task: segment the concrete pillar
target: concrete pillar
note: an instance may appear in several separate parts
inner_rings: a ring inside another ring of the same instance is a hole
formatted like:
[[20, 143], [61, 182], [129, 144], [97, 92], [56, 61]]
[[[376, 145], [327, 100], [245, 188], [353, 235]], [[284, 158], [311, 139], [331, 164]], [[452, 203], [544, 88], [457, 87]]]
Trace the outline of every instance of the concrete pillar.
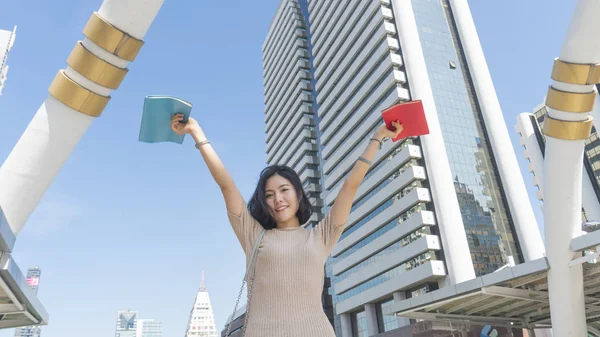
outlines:
[[352, 325], [352, 323], [351, 314], [345, 313], [340, 315], [342, 335], [342, 337], [353, 337], [352, 330], [353, 330]]
[[377, 315], [376, 304], [372, 303], [369, 303], [364, 306], [367, 320], [367, 324], [368, 336], [374, 336], [378, 334], [379, 332], [378, 322]]
[[[406, 299], [406, 295], [405, 292], [394, 292], [393, 294], [393, 298], [395, 302], [398, 302]], [[409, 318], [401, 317], [398, 316], [398, 321], [399, 327], [410, 325], [410, 320]]]

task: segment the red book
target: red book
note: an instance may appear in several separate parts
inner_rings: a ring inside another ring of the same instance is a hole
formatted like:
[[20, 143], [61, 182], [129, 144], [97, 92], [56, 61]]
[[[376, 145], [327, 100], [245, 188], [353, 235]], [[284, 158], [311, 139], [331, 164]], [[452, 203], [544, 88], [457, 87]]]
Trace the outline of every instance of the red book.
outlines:
[[396, 138], [391, 141], [395, 142], [404, 138], [424, 135], [429, 134], [429, 130], [421, 99], [412, 101], [396, 104], [382, 111], [382, 116], [388, 129], [393, 130], [392, 122], [397, 121], [402, 124], [403, 130]]

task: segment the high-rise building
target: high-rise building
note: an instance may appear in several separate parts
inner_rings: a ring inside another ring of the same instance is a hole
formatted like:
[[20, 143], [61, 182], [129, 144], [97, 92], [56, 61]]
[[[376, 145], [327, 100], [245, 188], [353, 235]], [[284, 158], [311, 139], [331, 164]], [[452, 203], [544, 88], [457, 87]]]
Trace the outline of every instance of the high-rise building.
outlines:
[[333, 286], [328, 291], [333, 299], [335, 329], [339, 336], [401, 336], [390, 332], [410, 323], [407, 319], [383, 315], [394, 303], [487, 274], [503, 267], [542, 257], [543, 245], [527, 195], [494, 88], [483, 55], [466, 0], [405, 0], [353, 1], [281, 0], [263, 46], [263, 66], [268, 164], [286, 164], [297, 170], [307, 187], [314, 186], [319, 193], [312, 193], [315, 208], [323, 205], [319, 218], [330, 210], [345, 178], [377, 127], [382, 124], [381, 111], [394, 104], [411, 100], [422, 100], [430, 130], [430, 135], [395, 142], [385, 141], [357, 193], [345, 230], [325, 268]]
[[[27, 270], [26, 281], [33, 290], [35, 294], [37, 294], [41, 275], [41, 271], [40, 267], [36, 266]], [[27, 326], [25, 327], [17, 328], [15, 331], [15, 337], [40, 337], [41, 333], [41, 326]]]
[[160, 321], [152, 319], [138, 319], [136, 333], [136, 337], [163, 337], [163, 323]]
[[0, 30], [0, 95], [2, 95], [2, 90], [4, 86], [5, 82], [7, 78], [8, 66], [7, 64], [8, 54], [14, 43], [16, 38], [16, 25], [12, 31], [4, 30]]
[[202, 278], [200, 287], [195, 299], [194, 305], [191, 309], [186, 333], [186, 337], [217, 337], [218, 333], [216, 327], [213, 311], [209, 295], [205, 284], [204, 271], [202, 271]]
[[137, 333], [138, 315], [137, 311], [126, 310], [128, 311], [118, 311], [117, 315], [116, 328], [116, 332], [115, 337], [136, 337]]
[[314, 90], [307, 25], [299, 3], [294, 1], [282, 1], [274, 19], [263, 47], [263, 67], [267, 164], [277, 164], [286, 165], [294, 169], [299, 175], [313, 207], [313, 215], [307, 225], [311, 226], [322, 219], [321, 178], [321, 170], [319, 157], [318, 128], [315, 112]]

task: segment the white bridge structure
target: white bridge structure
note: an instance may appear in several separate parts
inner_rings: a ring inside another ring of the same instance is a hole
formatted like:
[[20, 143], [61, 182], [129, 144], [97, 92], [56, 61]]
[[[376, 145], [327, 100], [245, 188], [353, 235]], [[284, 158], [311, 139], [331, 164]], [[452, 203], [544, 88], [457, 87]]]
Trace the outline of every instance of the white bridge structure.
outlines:
[[[543, 194], [546, 256], [412, 298], [397, 301], [386, 314], [436, 321], [467, 322], [528, 329], [533, 333], [538, 328], [551, 328], [555, 337], [600, 336], [600, 264], [594, 263], [600, 252], [600, 231], [582, 233], [581, 208], [592, 209], [582, 197], [582, 164], [585, 139], [589, 136], [593, 123], [592, 114], [597, 93], [594, 85], [600, 82], [600, 0], [578, 0], [559, 56], [555, 60], [545, 104], [549, 111], [544, 122], [545, 148], [543, 154], [537, 145], [526, 146]], [[110, 99], [110, 93], [117, 88], [128, 73], [127, 64], [135, 59], [143, 44], [143, 39], [165, 0], [104, 0], [99, 10], [93, 13], [83, 30], [84, 39], [76, 42], [64, 69], [59, 70], [49, 88], [49, 94], [0, 169], [0, 206], [3, 214], [0, 223], [0, 328], [40, 324], [47, 324], [49, 316], [30, 289], [10, 256], [16, 237], [63, 165], [94, 119], [100, 116]], [[522, 129], [523, 144], [532, 141], [532, 132]]]

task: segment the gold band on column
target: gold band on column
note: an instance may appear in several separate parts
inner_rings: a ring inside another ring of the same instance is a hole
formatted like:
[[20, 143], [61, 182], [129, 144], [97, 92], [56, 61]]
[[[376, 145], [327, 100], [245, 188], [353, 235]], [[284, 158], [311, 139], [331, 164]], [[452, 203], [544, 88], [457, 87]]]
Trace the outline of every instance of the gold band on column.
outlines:
[[555, 57], [551, 78], [557, 81], [573, 84], [584, 85], [590, 85], [600, 83], [600, 64], [581, 64], [565, 62]]
[[133, 37], [112, 25], [99, 16], [97, 12], [94, 12], [87, 23], [83, 31], [84, 35], [99, 46], [110, 53], [128, 61], [133, 61], [139, 52], [144, 42]]
[[88, 79], [100, 85], [110, 89], [117, 89], [129, 70], [127, 69], [119, 68], [103, 60], [84, 47], [81, 41], [78, 41], [67, 60], [68, 65], [76, 71]]
[[565, 121], [552, 118], [547, 115], [544, 117], [543, 133], [547, 136], [558, 139], [567, 140], [585, 140], [590, 136], [593, 124], [593, 119], [590, 115], [587, 120], [581, 121]]
[[593, 108], [595, 98], [597, 94], [593, 91], [588, 93], [576, 93], [561, 91], [550, 86], [547, 94], [546, 105], [550, 108], [567, 112], [582, 113], [589, 113]]
[[64, 104], [75, 110], [90, 116], [95, 117], [99, 117], [110, 99], [110, 95], [109, 97], [99, 95], [81, 86], [72, 80], [65, 74], [64, 70], [59, 70], [52, 83], [49, 88], [49, 93], [58, 100]]

